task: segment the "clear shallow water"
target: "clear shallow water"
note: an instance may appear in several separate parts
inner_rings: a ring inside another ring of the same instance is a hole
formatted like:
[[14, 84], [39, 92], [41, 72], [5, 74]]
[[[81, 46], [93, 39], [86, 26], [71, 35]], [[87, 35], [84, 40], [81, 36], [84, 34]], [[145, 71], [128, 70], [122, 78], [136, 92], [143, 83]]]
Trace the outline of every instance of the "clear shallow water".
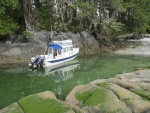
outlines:
[[22, 65], [17, 65], [13, 68], [10, 68], [10, 66], [6, 66], [6, 68], [2, 68], [0, 65], [0, 109], [9, 105], [28, 95], [38, 93], [44, 91], [51, 91], [55, 93], [58, 98], [64, 100], [67, 94], [71, 91], [74, 86], [82, 84], [86, 84], [94, 80], [99, 79], [103, 79], [111, 77], [116, 75], [116, 74], [128, 72], [135, 70], [137, 68], [142, 67], [146, 67], [150, 66], [150, 57], [138, 56], [112, 55], [108, 54], [110, 55], [96, 56], [87, 56], [82, 58], [78, 58], [74, 61], [65, 65], [63, 65], [47, 70], [34, 70], [28, 69], [27, 65], [26, 64]]

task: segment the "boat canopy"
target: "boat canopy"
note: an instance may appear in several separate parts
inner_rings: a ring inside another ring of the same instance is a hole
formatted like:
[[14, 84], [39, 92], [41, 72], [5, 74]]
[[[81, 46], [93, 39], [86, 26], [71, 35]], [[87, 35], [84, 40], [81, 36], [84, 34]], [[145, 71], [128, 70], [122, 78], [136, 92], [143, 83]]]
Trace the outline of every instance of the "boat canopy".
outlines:
[[55, 49], [56, 50], [61, 50], [63, 48], [59, 45], [55, 44], [49, 44], [48, 47], [51, 48]]

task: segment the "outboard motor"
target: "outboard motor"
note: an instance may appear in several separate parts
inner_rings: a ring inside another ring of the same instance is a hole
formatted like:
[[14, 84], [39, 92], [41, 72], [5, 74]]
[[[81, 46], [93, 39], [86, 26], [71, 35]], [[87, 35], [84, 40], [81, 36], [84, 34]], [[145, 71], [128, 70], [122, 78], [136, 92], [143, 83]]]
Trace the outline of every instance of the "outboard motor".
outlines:
[[39, 65], [41, 68], [43, 65], [43, 63], [45, 59], [45, 56], [43, 55], [41, 55], [38, 60], [37, 65]]
[[32, 62], [32, 64], [37, 63], [40, 58], [40, 55], [37, 55]]
[[37, 61], [38, 63], [38, 60], [40, 56], [41, 55], [39, 55], [35, 56], [36, 57], [32, 60], [30, 60], [29, 64], [28, 62], [29, 67], [33, 67], [34, 66]]
[[32, 60], [30, 64], [29, 62], [29, 67], [35, 67], [33, 68], [40, 66], [40, 67], [43, 66], [43, 61], [45, 60], [45, 56], [43, 55], [37, 55], [33, 60], [33, 62]]

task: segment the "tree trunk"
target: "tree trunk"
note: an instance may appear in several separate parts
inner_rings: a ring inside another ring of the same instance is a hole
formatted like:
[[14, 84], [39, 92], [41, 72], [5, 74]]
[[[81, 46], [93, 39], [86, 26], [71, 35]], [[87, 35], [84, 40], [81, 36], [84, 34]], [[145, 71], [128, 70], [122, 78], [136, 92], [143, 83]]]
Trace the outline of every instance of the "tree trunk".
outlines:
[[32, 31], [34, 28], [33, 21], [32, 8], [31, 0], [23, 0], [24, 10], [24, 15], [26, 27], [26, 29]]
[[59, 11], [62, 23], [64, 30], [67, 31], [68, 29], [65, 24], [64, 19], [65, 8], [66, 8], [64, 5], [64, 4], [63, 0], [62, 0], [60, 4], [60, 6]]

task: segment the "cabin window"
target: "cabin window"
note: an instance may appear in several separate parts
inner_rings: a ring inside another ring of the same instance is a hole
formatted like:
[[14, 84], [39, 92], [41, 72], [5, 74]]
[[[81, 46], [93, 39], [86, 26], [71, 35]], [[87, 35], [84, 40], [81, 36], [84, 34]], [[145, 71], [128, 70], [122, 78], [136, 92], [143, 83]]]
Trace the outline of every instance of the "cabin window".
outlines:
[[61, 50], [58, 50], [58, 55], [61, 55]]
[[66, 48], [63, 48], [63, 53], [66, 53]]
[[68, 46], [67, 51], [71, 51], [71, 48], [69, 47]]
[[57, 56], [57, 50], [54, 49], [54, 57]]
[[71, 51], [73, 51], [73, 47], [71, 47]]
[[48, 55], [52, 54], [52, 48], [49, 48], [48, 54], [50, 54]]

